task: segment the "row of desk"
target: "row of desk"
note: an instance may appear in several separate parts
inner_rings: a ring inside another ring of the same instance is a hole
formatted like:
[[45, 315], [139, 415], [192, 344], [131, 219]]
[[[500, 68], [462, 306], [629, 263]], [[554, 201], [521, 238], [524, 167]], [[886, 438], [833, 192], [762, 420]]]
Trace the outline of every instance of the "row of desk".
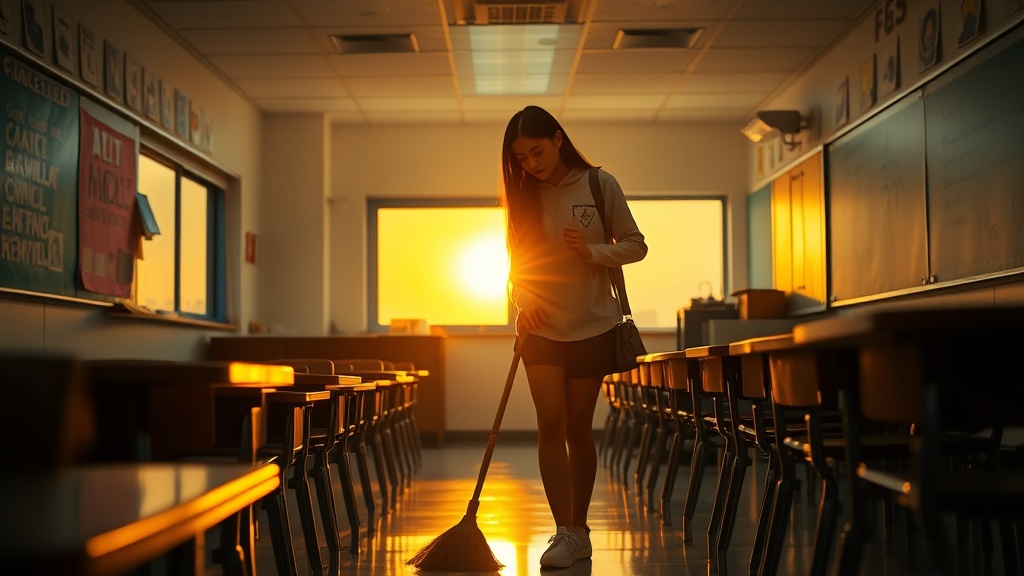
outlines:
[[[275, 499], [287, 530], [287, 509], [283, 495], [286, 484], [296, 489], [305, 528], [313, 519], [305, 461], [312, 456], [323, 457], [319, 472], [326, 472], [337, 439], [347, 458], [349, 434], [373, 434], [370, 425], [393, 416], [380, 412], [388, 383], [415, 379], [406, 373], [342, 374], [315, 374], [286, 363], [219, 361], [95, 360], [13, 354], [0, 357], [6, 399], [0, 410], [4, 456], [0, 478], [0, 509], [5, 519], [0, 528], [0, 563], [5, 569], [37, 574], [118, 574], [160, 558], [176, 574], [205, 573], [205, 533], [214, 526], [235, 523], [238, 533], [219, 549], [226, 574], [252, 574], [253, 505]], [[274, 538], [279, 573], [297, 573], [290, 534]], [[332, 553], [341, 549], [332, 501], [330, 509], [321, 505], [320, 514]], [[312, 574], [324, 570], [314, 526], [308, 547]], [[359, 522], [352, 525], [352, 553], [358, 553]], [[332, 487], [328, 474], [317, 499], [323, 503]], [[398, 473], [386, 474], [378, 457], [378, 470], [397, 487]], [[340, 433], [326, 431], [328, 420]], [[294, 466], [296, 472], [287, 477], [285, 469]], [[314, 416], [314, 405], [325, 407]]]
[[[693, 446], [682, 524], [684, 541], [692, 541], [695, 506], [708, 450], [718, 452], [720, 465], [713, 507], [706, 531], [709, 573], [729, 574], [725, 556], [739, 509], [738, 500], [754, 452], [768, 460], [749, 564], [744, 573], [777, 574], [796, 485], [796, 466], [807, 465], [811, 486], [820, 486], [817, 527], [810, 567], [811, 574], [858, 574], [866, 543], [880, 531], [866, 511], [876, 502], [908, 508], [924, 530], [928, 544], [926, 568], [932, 574], [971, 573], [972, 562], [959, 529], [953, 546], [944, 518], [980, 518], [984, 554], [992, 554], [990, 523], [999, 527], [1006, 574], [1019, 571], [1024, 500], [1024, 473], [1002, 457], [1002, 431], [1024, 423], [1024, 308], [880, 309], [854, 312], [798, 324], [789, 333], [729, 343], [646, 355], [636, 371], [606, 377], [606, 394], [611, 406], [602, 452], [622, 483], [635, 484], [641, 505], [651, 512], [660, 506], [663, 524], [671, 525], [668, 507], [684, 442]], [[654, 491], [666, 463], [660, 503]]]

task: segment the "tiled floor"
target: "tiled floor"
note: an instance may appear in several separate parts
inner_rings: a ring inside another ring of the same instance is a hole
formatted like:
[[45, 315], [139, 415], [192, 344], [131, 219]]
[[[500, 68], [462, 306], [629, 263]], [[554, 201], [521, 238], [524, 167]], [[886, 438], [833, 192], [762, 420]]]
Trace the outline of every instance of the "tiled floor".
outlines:
[[[681, 534], [681, 515], [689, 466], [681, 466], [671, 506], [671, 526], [662, 526], [658, 512], [642, 512], [632, 483], [627, 490], [604, 465], [599, 468], [590, 519], [593, 557], [565, 570], [544, 570], [543, 575], [616, 576], [707, 575], [708, 571], [705, 529], [709, 520], [716, 479], [716, 467], [707, 466], [695, 519], [696, 537], [684, 545]], [[415, 553], [461, 520], [473, 493], [485, 444], [450, 444], [442, 449], [424, 448], [422, 466], [392, 512], [377, 519], [378, 534], [368, 542], [364, 533], [358, 555], [343, 550], [340, 560], [340, 576], [439, 574], [419, 571], [405, 564]], [[539, 558], [554, 530], [539, 479], [533, 443], [504, 442], [499, 438], [486, 478], [476, 522], [497, 558], [507, 566], [499, 573], [504, 576], [540, 576]], [[747, 574], [764, 463], [756, 461], [747, 474], [741, 507], [728, 558], [730, 574]], [[787, 546], [779, 568], [779, 575], [807, 574], [814, 530], [816, 504], [809, 502], [803, 487], [794, 501]], [[879, 543], [872, 545], [862, 564], [862, 574], [900, 576], [919, 573], [907, 567], [905, 545], [887, 553]], [[276, 574], [268, 533], [257, 542], [257, 571], [260, 576]], [[300, 573], [308, 566], [301, 542], [295, 541]], [[339, 510], [343, 543], [347, 543], [349, 532], [343, 509]], [[295, 538], [301, 537], [296, 513], [292, 513]], [[1002, 574], [998, 560], [992, 574]], [[366, 509], [360, 509], [365, 530]], [[966, 574], [982, 574], [969, 568]], [[928, 549], [919, 543], [918, 550]]]

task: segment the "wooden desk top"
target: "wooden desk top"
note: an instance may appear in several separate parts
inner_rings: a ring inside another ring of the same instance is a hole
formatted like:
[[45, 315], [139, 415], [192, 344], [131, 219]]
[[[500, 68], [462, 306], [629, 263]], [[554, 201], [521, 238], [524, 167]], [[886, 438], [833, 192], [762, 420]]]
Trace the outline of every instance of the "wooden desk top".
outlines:
[[729, 343], [729, 353], [732, 355], [740, 355], [764, 353], [794, 347], [793, 333], [787, 333], [776, 335], [760, 337]]
[[687, 358], [698, 358], [720, 357], [729, 355], [729, 345], [708, 345], [688, 348], [684, 351]]
[[892, 309], [851, 313], [796, 325], [793, 329], [794, 343], [801, 344], [847, 345], [868, 340], [878, 340], [914, 336], [928, 335], [956, 340], [958, 332], [985, 330], [999, 331], [1004, 330], [1019, 330], [1024, 324], [1024, 307], [982, 308], [933, 308]]
[[121, 574], [164, 554], [271, 492], [279, 485], [279, 470], [276, 463], [255, 467], [236, 464], [173, 463], [144, 463], [138, 464], [88, 465], [50, 473], [17, 473], [0, 476], [0, 508], [5, 511], [5, 520], [0, 526], [0, 552], [5, 570], [23, 565], [27, 573], [60, 573], [96, 576]]
[[89, 381], [96, 383], [145, 384], [172, 384], [177, 385], [198, 384], [227, 384], [237, 386], [288, 386], [294, 383], [295, 370], [289, 366], [233, 361], [179, 361], [135, 359], [84, 360]]
[[678, 350], [674, 351], [651, 353], [644, 357], [644, 362], [653, 362], [671, 360], [686, 359], [686, 350]]

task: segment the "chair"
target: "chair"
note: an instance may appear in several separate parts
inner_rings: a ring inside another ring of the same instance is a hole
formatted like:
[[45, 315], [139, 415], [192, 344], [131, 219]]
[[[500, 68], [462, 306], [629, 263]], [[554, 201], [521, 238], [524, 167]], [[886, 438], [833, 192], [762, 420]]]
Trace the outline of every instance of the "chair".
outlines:
[[[664, 387], [667, 393], [668, 406], [664, 415], [672, 421], [666, 420], [664, 426], [668, 436], [666, 444], [667, 455], [666, 460], [666, 472], [661, 495], [661, 519], [664, 526], [671, 526], [670, 504], [678, 470], [684, 450], [685, 442], [695, 440], [696, 431], [693, 420], [692, 399], [685, 355], [683, 351], [650, 354], [648, 358], [654, 366], [659, 367], [662, 374]], [[688, 526], [693, 513], [691, 509], [691, 515], [684, 518], [684, 526]], [[684, 533], [688, 533], [688, 529], [684, 527]], [[691, 473], [691, 482], [695, 476]]]
[[[282, 471], [282, 483], [292, 490], [297, 502], [310, 569], [315, 574], [322, 574], [323, 567], [310, 484], [310, 474], [307, 468], [308, 458], [312, 454], [311, 429], [311, 411], [314, 403], [330, 401], [331, 395], [328, 391], [273, 390], [267, 394], [268, 416], [268, 432], [276, 428], [283, 431], [280, 437], [269, 438], [259, 455], [276, 455]], [[330, 525], [332, 518], [322, 516], [321, 520], [324, 525], [328, 545], [332, 554], [331, 563], [335, 561], [337, 542], [337, 529], [335, 524], [332, 532]], [[318, 491], [318, 499], [331, 499], [330, 489], [324, 493], [320, 484], [316, 484]], [[280, 429], [274, 425], [282, 420], [285, 424]]]
[[[794, 486], [794, 463], [798, 461], [807, 463], [817, 476], [821, 489], [811, 568], [811, 575], [821, 575], [827, 572], [842, 504], [837, 475], [842, 464], [848, 472], [857, 460], [851, 455], [847, 442], [850, 433], [840, 411], [840, 392], [847, 388], [843, 385], [857, 369], [856, 358], [843, 350], [810, 348], [798, 345], [791, 334], [778, 337], [774, 349], [769, 351], [772, 397], [777, 447], [781, 458], [780, 479], [772, 512], [771, 538], [782, 538], [785, 532]], [[909, 456], [911, 444], [908, 428], [877, 426], [864, 431], [859, 457], [878, 462], [902, 461]], [[852, 514], [862, 514], [855, 503], [849, 503]], [[791, 425], [794, 420], [803, 422], [798, 427]]]
[[[975, 573], [962, 553], [954, 563], [954, 551], [963, 549], [949, 543], [943, 515], [964, 514], [999, 523], [1003, 536], [1006, 573], [1019, 570], [1019, 543], [1011, 536], [1024, 504], [1024, 472], [1000, 468], [999, 439], [1004, 427], [1024, 425], [1024, 388], [1019, 385], [1024, 377], [1024, 308], [881, 310], [845, 318], [832, 318], [794, 327], [796, 342], [813, 347], [841, 347], [854, 357], [857, 369], [845, 383], [848, 451], [857, 468], [850, 485], [854, 512], [869, 493], [880, 490], [896, 497], [895, 501], [913, 511], [921, 519], [930, 553], [929, 574]], [[863, 433], [873, 425], [914, 427], [914, 449], [906, 467], [880, 467], [866, 456], [868, 437]], [[840, 574], [857, 574], [862, 549], [872, 534], [862, 515], [854, 514], [843, 532], [840, 561]], [[981, 446], [983, 459], [972, 454]], [[991, 568], [987, 557], [980, 571]]]

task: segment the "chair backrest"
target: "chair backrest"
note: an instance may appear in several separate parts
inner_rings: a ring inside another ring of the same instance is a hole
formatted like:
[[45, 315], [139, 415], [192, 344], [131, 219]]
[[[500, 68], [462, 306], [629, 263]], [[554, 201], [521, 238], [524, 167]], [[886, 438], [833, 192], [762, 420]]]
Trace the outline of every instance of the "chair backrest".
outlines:
[[383, 371], [387, 369], [384, 360], [369, 358], [344, 358], [333, 360], [336, 370], [341, 371], [347, 370], [350, 371]]
[[278, 359], [267, 361], [267, 363], [291, 366], [298, 372], [317, 374], [335, 374], [334, 362], [325, 358], [288, 358], [286, 359]]

